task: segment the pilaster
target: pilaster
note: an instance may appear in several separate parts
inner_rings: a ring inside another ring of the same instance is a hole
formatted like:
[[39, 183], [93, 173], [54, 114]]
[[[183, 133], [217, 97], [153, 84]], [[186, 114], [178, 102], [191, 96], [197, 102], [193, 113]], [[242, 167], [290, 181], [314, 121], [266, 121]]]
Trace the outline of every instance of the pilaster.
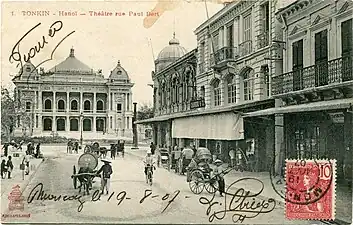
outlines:
[[70, 123], [69, 116], [66, 116], [66, 131], [69, 132], [70, 130]]
[[80, 112], [83, 112], [83, 93], [81, 90], [80, 95]]
[[69, 93], [67, 90], [66, 95], [66, 111], [69, 112], [70, 110], [70, 104]]
[[96, 113], [96, 112], [97, 106], [96, 108], [97, 103], [96, 96], [97, 93], [95, 91], [93, 94], [93, 105], [92, 103], [93, 108], [93, 112]]
[[57, 111], [56, 108], [56, 93], [57, 92], [53, 91], [53, 111], [56, 112]]

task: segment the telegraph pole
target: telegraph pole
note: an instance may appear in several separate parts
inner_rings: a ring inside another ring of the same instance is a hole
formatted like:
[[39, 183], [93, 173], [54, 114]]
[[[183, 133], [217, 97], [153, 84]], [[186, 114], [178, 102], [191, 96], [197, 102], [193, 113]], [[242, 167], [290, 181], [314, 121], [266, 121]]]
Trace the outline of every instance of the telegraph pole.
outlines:
[[135, 102], [132, 104], [134, 105], [134, 109], [133, 124], [133, 142], [134, 146], [130, 149], [139, 149], [138, 146], [138, 139], [137, 128], [137, 124], [135, 124], [135, 122], [137, 119], [137, 103]]

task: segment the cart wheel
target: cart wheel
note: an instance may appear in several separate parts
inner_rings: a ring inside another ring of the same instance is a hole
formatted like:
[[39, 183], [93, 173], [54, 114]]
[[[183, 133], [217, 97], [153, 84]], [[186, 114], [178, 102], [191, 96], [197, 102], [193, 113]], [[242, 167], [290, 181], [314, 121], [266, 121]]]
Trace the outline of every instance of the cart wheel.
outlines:
[[196, 170], [191, 173], [191, 181], [189, 183], [189, 187], [191, 191], [195, 194], [199, 194], [203, 191], [204, 187], [204, 182], [203, 184], [204, 178], [204, 177], [201, 171], [200, 170]]
[[205, 188], [208, 193], [213, 194], [219, 189], [218, 184], [218, 182], [214, 180], [210, 180], [210, 183], [205, 183]]
[[[77, 189], [77, 177], [75, 176], [73, 178], [73, 183], [74, 189]], [[76, 174], [76, 168], [74, 164], [73, 169], [73, 175], [77, 175]]]

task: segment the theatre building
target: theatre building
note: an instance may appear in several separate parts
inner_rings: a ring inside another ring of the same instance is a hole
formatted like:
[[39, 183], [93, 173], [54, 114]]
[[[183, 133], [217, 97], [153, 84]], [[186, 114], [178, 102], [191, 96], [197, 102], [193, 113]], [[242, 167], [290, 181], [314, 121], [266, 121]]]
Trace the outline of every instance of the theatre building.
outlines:
[[19, 135], [38, 136], [59, 136], [80, 139], [81, 133], [84, 140], [107, 139], [122, 137], [132, 138], [132, 94], [131, 89], [133, 85], [126, 71], [121, 65], [119, 60], [116, 66], [110, 73], [109, 77], [106, 80], [101, 70], [95, 71], [75, 57], [74, 49], [71, 49], [66, 59], [46, 72], [42, 67], [39, 72], [31, 62], [26, 62], [18, 76], [13, 79], [15, 86], [15, 98], [19, 106], [25, 109], [30, 116], [29, 129], [24, 130], [24, 124], [29, 121], [22, 121], [20, 117], [17, 118], [17, 125], [15, 134]]
[[[272, 94], [277, 103], [275, 108], [251, 113], [250, 116], [261, 116], [276, 119], [276, 155], [282, 154], [287, 158], [328, 158], [337, 160], [337, 174], [339, 178], [351, 176], [353, 126], [352, 122], [353, 114], [352, 108], [353, 104], [353, 79], [352, 66], [353, 40], [352, 31], [353, 5], [351, 1], [340, 0], [336, 1], [327, 0], [323, 1], [319, 0], [315, 1], [299, 0], [280, 10], [277, 14], [278, 22], [282, 29], [284, 50], [283, 55], [283, 71], [276, 74], [272, 79]], [[279, 157], [276, 164], [281, 165]]]
[[[236, 1], [228, 4], [208, 20], [196, 28], [197, 48], [167, 66], [164, 70], [160, 71], [156, 64], [156, 72], [153, 78], [155, 85], [155, 118], [148, 120], [159, 124], [163, 121], [168, 121], [162, 130], [157, 130], [156, 137], [157, 144], [169, 146], [176, 144], [180, 147], [186, 147], [190, 145], [209, 148], [214, 155], [225, 161], [229, 161], [228, 153], [231, 148], [241, 148], [248, 158], [253, 157], [256, 161], [254, 171], [267, 171], [270, 165], [265, 159], [272, 157], [274, 146], [274, 121], [268, 120], [263, 121], [251, 117], [243, 119], [242, 114], [274, 107], [274, 101], [271, 97], [270, 73], [274, 73], [274, 61], [270, 59], [275, 52], [271, 44], [274, 39], [273, 34], [273, 27], [275, 7], [271, 1]], [[162, 138], [167, 134], [166, 140], [158, 140], [160, 133]], [[196, 64], [188, 63], [195, 60]], [[163, 79], [167, 79], [164, 86]]]

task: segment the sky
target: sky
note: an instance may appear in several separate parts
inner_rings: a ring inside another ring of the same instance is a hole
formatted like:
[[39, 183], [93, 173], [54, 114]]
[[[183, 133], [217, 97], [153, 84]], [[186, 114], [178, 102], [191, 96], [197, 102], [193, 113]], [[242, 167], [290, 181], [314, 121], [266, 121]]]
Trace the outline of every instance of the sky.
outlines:
[[[17, 62], [10, 63], [9, 58], [15, 45], [25, 33], [38, 24], [42, 23], [30, 32], [20, 43], [20, 53], [25, 54], [45, 36], [47, 43], [30, 61], [36, 65], [49, 57], [57, 44], [70, 32], [75, 31], [62, 42], [53, 54], [53, 59], [40, 66], [47, 71], [64, 60], [69, 56], [70, 48], [74, 47], [76, 58], [95, 70], [101, 69], [106, 79], [119, 60], [129, 75], [131, 80], [135, 85], [132, 89], [133, 95], [133, 101], [139, 104], [151, 104], [153, 91], [148, 84], [152, 82], [151, 73], [154, 69], [154, 59], [163, 48], [168, 45], [169, 40], [173, 37], [174, 31], [181, 45], [189, 51], [193, 50], [197, 43], [194, 30], [207, 19], [205, 3], [192, 0], [174, 0], [172, 4], [167, 5], [162, 2], [144, 0], [130, 1], [104, 1], [89, 2], [83, 1], [77, 2], [73, 1], [45, 2], [2, 2], [1, 29], [2, 38], [1, 47], [1, 77], [2, 85], [6, 87], [13, 87], [11, 79], [18, 71]], [[210, 17], [224, 6], [214, 1], [208, 1], [207, 5], [208, 13]], [[50, 37], [48, 32], [51, 25], [58, 20], [62, 21], [63, 27], [55, 33], [54, 37]], [[49, 16], [33, 16], [23, 15], [30, 11], [49, 11]], [[114, 16], [90, 16], [90, 11], [112, 13]], [[77, 12], [78, 16], [59, 16], [63, 12]], [[152, 11], [160, 14], [158, 16], [145, 18], [147, 13]], [[125, 12], [126, 16], [115, 16], [115, 14]]]

